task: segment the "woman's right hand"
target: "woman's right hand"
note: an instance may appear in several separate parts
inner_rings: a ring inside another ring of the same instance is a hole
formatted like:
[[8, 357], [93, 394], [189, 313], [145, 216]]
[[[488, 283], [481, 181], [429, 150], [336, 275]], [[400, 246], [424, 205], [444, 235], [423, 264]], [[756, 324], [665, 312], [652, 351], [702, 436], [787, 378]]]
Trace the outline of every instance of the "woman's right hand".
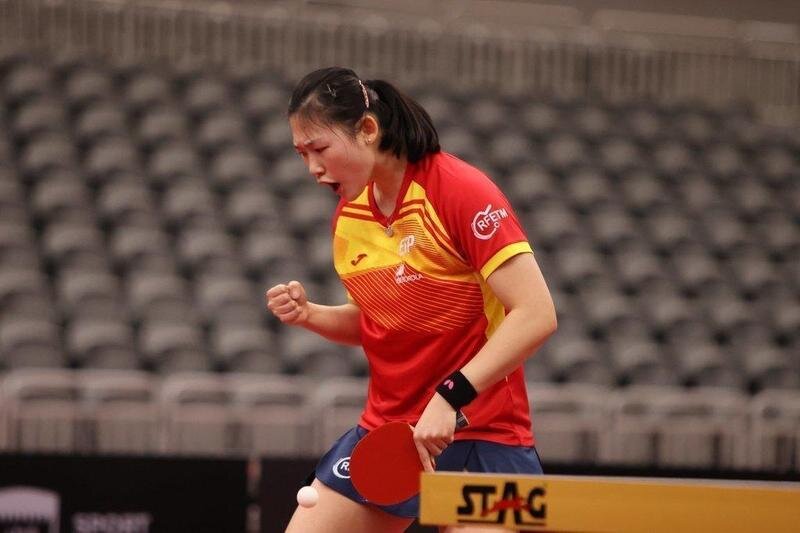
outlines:
[[304, 287], [299, 281], [291, 281], [287, 284], [279, 284], [269, 289], [266, 293], [266, 299], [267, 307], [282, 323], [296, 325], [302, 325], [308, 321], [309, 309], [309, 305]]

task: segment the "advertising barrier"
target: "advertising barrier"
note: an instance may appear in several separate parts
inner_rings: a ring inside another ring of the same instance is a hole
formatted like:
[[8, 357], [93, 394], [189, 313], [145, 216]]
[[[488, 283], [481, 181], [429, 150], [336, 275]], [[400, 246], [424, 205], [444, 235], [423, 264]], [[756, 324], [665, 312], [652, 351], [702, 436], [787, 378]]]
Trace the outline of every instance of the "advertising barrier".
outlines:
[[247, 487], [247, 461], [234, 459], [17, 455], [0, 455], [0, 533], [18, 532], [33, 533], [210, 533], [245, 532], [248, 502]]

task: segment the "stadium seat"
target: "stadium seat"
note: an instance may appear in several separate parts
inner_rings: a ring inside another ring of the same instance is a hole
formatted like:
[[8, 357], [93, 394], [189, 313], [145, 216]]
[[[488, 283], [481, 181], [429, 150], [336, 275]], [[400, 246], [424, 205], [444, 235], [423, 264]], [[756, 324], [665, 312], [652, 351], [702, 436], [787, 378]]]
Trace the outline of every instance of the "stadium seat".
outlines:
[[683, 139], [687, 140], [692, 147], [696, 149], [703, 149], [714, 137], [718, 130], [719, 126], [712, 117], [698, 109], [682, 113], [673, 119], [674, 134]]
[[43, 316], [16, 316], [5, 315], [0, 324], [0, 361], [3, 367], [8, 369], [33, 367], [60, 368], [66, 366], [67, 360], [62, 350], [59, 329], [55, 320], [49, 320]]
[[117, 228], [123, 226], [151, 226], [157, 224], [160, 220], [160, 215], [156, 210], [156, 201], [142, 176], [135, 174], [120, 174], [114, 180], [103, 185], [97, 192], [96, 201], [99, 221], [108, 227]]
[[67, 135], [63, 133], [48, 133], [38, 137], [30, 142], [21, 154], [19, 161], [20, 169], [28, 181], [35, 181], [37, 177], [54, 170], [71, 170], [77, 167], [77, 157], [74, 146]]
[[775, 200], [768, 209], [758, 215], [753, 230], [755, 238], [765, 252], [770, 254], [772, 258], [785, 259], [792, 254], [800, 251], [800, 225], [793, 221], [791, 214], [788, 210], [775, 209], [780, 204]]
[[117, 175], [123, 173], [137, 173], [141, 171], [141, 166], [137, 150], [131, 139], [126, 136], [104, 138], [93, 145], [89, 150], [86, 161], [86, 167], [90, 181], [94, 183], [104, 183], [112, 179]]
[[85, 317], [75, 316], [66, 327], [65, 334], [65, 342], [72, 364], [84, 368], [135, 369], [140, 367], [140, 361], [135, 349], [134, 340], [134, 332], [126, 320], [112, 317], [90, 316]]
[[491, 137], [486, 148], [488, 157], [493, 167], [497, 169], [503, 176], [512, 168], [528, 163], [534, 150], [530, 140], [522, 132], [507, 128], [506, 131], [500, 132]]
[[210, 359], [205, 350], [202, 332], [199, 328], [190, 322], [190, 317], [186, 317], [181, 321], [165, 321], [161, 319], [148, 317], [139, 330], [138, 344], [145, 368], [164, 374], [179, 373], [189, 371], [211, 371]]
[[613, 251], [622, 248], [629, 248], [642, 241], [637, 223], [622, 205], [618, 204], [606, 203], [590, 210], [586, 219], [587, 225], [591, 232], [595, 243], [604, 250]]
[[668, 178], [672, 178], [679, 179], [681, 175], [694, 169], [696, 165], [693, 155], [689, 147], [684, 142], [673, 139], [663, 141], [655, 145], [652, 152], [652, 158], [656, 169], [662, 174]]
[[68, 318], [89, 317], [124, 317], [124, 307], [120, 305], [122, 298], [117, 279], [109, 270], [100, 270], [64, 269], [57, 275], [56, 286], [57, 303], [63, 315]]
[[744, 373], [739, 367], [737, 360], [726, 350], [715, 343], [708, 340], [704, 341], [699, 340], [682, 342], [679, 348], [671, 351], [676, 362], [677, 370], [681, 381], [690, 386], [713, 387], [722, 387], [737, 390], [743, 390], [746, 384]]
[[234, 231], [244, 233], [249, 231], [278, 230], [282, 233], [281, 225], [283, 224], [282, 207], [263, 182], [250, 182], [236, 186], [226, 197], [224, 208], [225, 215], [229, 225]]
[[544, 345], [543, 350], [551, 365], [553, 374], [557, 382], [572, 382], [605, 385], [610, 385], [614, 383], [614, 378], [604, 348], [598, 343], [593, 342], [582, 325], [575, 322], [566, 322], [562, 321], [556, 334]]
[[591, 245], [584, 238], [588, 233], [582, 222], [581, 218], [567, 205], [563, 201], [555, 199], [540, 202], [532, 208], [528, 214], [523, 214], [523, 223], [529, 233], [530, 238], [534, 246], [541, 246], [552, 249], [557, 246], [570, 246], [571, 242], [578, 241], [582, 244]]
[[655, 285], [672, 282], [671, 272], [665, 267], [663, 259], [654, 254], [645, 241], [637, 239], [628, 242], [618, 247], [613, 256], [614, 276], [622, 291], [631, 294], [640, 293]]
[[104, 140], [110, 137], [124, 137], [127, 133], [126, 116], [119, 106], [107, 101], [100, 101], [86, 106], [77, 116], [73, 127], [78, 142], [83, 145], [88, 146]]
[[629, 134], [635, 141], [645, 145], [652, 145], [664, 135], [665, 125], [661, 117], [652, 106], [642, 105], [635, 105], [624, 114], [624, 125]]
[[161, 145], [179, 142], [188, 138], [189, 134], [188, 118], [172, 105], [161, 105], [144, 111], [141, 115], [136, 128], [138, 142], [144, 149], [149, 151]]
[[520, 116], [522, 124], [528, 133], [534, 139], [540, 142], [544, 141], [550, 138], [552, 134], [562, 128], [562, 123], [559, 111], [556, 107], [544, 102], [535, 101], [521, 105]]
[[141, 269], [134, 269], [128, 275], [126, 281], [126, 296], [134, 319], [141, 321], [149, 320], [170, 322], [183, 321], [192, 317], [195, 312], [190, 292], [185, 280], [173, 273], [161, 272], [154, 272]]
[[242, 319], [250, 314], [248, 311], [260, 307], [263, 301], [262, 295], [253, 290], [253, 286], [242, 276], [229, 273], [214, 274], [209, 273], [195, 277], [194, 290], [196, 307], [204, 320], [209, 323], [224, 319], [227, 312], [238, 315], [237, 322], [242, 323]]
[[756, 390], [773, 389], [781, 389], [796, 390], [800, 388], [800, 371], [796, 362], [791, 359], [772, 343], [750, 343], [745, 347], [735, 347], [741, 353], [745, 374], [751, 388]]
[[159, 452], [159, 411], [156, 399], [157, 381], [152, 379], [151, 375], [143, 371], [125, 370], [83, 369], [77, 373], [76, 379], [79, 390], [81, 412], [85, 420], [85, 436], [82, 452], [109, 455], [149, 455]]
[[235, 251], [235, 245], [231, 237], [225, 232], [218, 229], [214, 231], [213, 226], [204, 227], [186, 228], [178, 235], [176, 244], [179, 263], [183, 268], [195, 275], [212, 272], [236, 274], [241, 272], [242, 268]]
[[[301, 263], [296, 241], [283, 233], [268, 232], [255, 230], [244, 236], [241, 249], [243, 263], [249, 274], [254, 277], [259, 277], [270, 273], [291, 272], [295, 266]], [[306, 269], [299, 267], [301, 272]]]
[[152, 225], [137, 225], [133, 226], [121, 225], [113, 230], [110, 236], [108, 249], [115, 266], [123, 272], [134, 272], [138, 270], [143, 270], [148, 272], [157, 271], [171, 271], [176, 269], [176, 263], [167, 234], [159, 227]]
[[23, 61], [12, 67], [10, 71], [6, 74], [2, 89], [4, 98], [9, 106], [13, 107], [36, 97], [48, 95], [54, 92], [54, 83], [52, 74], [45, 66], [36, 64], [32, 61]]
[[367, 383], [365, 379], [338, 377], [324, 380], [312, 389], [313, 393], [309, 397], [309, 402], [313, 416], [313, 435], [314, 449], [316, 454], [322, 453], [337, 439], [345, 432], [357, 424], [366, 399]]
[[675, 324], [697, 318], [698, 313], [690, 301], [684, 298], [670, 280], [654, 280], [656, 282], [640, 289], [637, 299], [645, 316], [653, 329], [659, 332], [663, 332], [672, 328]]
[[204, 227], [213, 228], [219, 228], [219, 208], [216, 196], [211, 191], [203, 180], [190, 178], [178, 179], [169, 184], [161, 197], [162, 203], [162, 212], [169, 229], [176, 230], [200, 229]]
[[638, 147], [630, 140], [623, 137], [612, 137], [610, 138], [601, 140], [597, 150], [600, 164], [605, 172], [615, 175], [621, 175], [626, 173], [635, 168], [642, 166], [643, 162], [643, 157]]
[[32, 191], [30, 202], [33, 216], [46, 224], [54, 219], [63, 220], [69, 219], [71, 214], [75, 213], [79, 215], [93, 210], [92, 202], [89, 191], [82, 179], [74, 173], [61, 171], [51, 173], [45, 178], [38, 180]]
[[479, 135], [486, 136], [493, 136], [498, 132], [507, 128], [507, 124], [509, 117], [508, 111], [502, 103], [495, 98], [478, 97], [474, 99], [471, 99], [464, 110], [464, 117], [469, 128]]
[[456, 125], [439, 130], [439, 138], [442, 149], [464, 160], [472, 160], [480, 156], [483, 151], [481, 144], [476, 135], [468, 129]]
[[239, 145], [229, 145], [227, 148], [220, 146], [219, 152], [212, 158], [210, 175], [212, 183], [217, 189], [224, 192], [242, 184], [250, 182], [259, 182], [265, 178], [258, 157], [254, 151]]
[[592, 248], [579, 240], [567, 242], [553, 252], [554, 265], [558, 268], [560, 277], [565, 286], [574, 288], [591, 283], [597, 280], [608, 279], [608, 273], [606, 264], [602, 256]]
[[558, 133], [546, 140], [544, 146], [544, 152], [545, 160], [551, 168], [558, 171], [567, 172], [574, 169], [585, 161], [586, 148], [580, 140], [573, 135], [565, 133]]
[[288, 130], [288, 122], [284, 115], [273, 115], [265, 118], [259, 128], [256, 139], [259, 148], [263, 156], [267, 157], [273, 160], [277, 160], [286, 155], [293, 155], [294, 147], [293, 149], [291, 134]]
[[236, 445], [231, 422], [234, 418], [230, 399], [231, 395], [224, 378], [213, 374], [184, 372], [167, 377], [159, 391], [159, 402], [162, 414], [162, 419], [160, 440], [162, 444], [161, 451], [171, 454], [185, 455], [222, 456], [235, 450]]
[[317, 370], [312, 374], [321, 377], [328, 375], [335, 376], [346, 376], [351, 375], [349, 361], [340, 353], [337, 345], [328, 340], [308, 331], [295, 328], [289, 328], [281, 333], [280, 340], [281, 357], [284, 365], [290, 373], [295, 373], [304, 368]]
[[707, 248], [698, 242], [686, 242], [674, 249], [669, 259], [669, 265], [676, 276], [677, 282], [685, 293], [696, 294], [710, 283], [722, 281], [723, 273], [720, 265]]
[[189, 112], [196, 117], [200, 117], [224, 107], [231, 105], [232, 95], [226, 83], [217, 77], [201, 75], [195, 79], [190, 80], [183, 95], [183, 100]]
[[251, 324], [238, 324], [231, 322], [217, 325], [211, 332], [211, 348], [217, 367], [226, 371], [245, 373], [278, 374], [283, 370], [281, 362], [276, 349], [276, 344], [271, 333], [263, 327]]
[[760, 152], [758, 156], [757, 164], [761, 174], [767, 183], [774, 185], [780, 185], [792, 181], [796, 182], [800, 174], [800, 169], [798, 169], [797, 156], [792, 154], [788, 149], [777, 146], [771, 146]]
[[181, 177], [190, 176], [194, 177], [203, 175], [202, 168], [198, 155], [192, 147], [186, 142], [178, 140], [157, 146], [152, 152], [147, 163], [147, 174], [150, 181], [157, 187], [163, 187]]
[[654, 386], [637, 386], [615, 392], [609, 404], [613, 414], [601, 441], [600, 456], [602, 462], [621, 465], [630, 464], [680, 468], [723, 468], [744, 467], [747, 462], [746, 404], [740, 392], [723, 389], [688, 389]]
[[313, 181], [308, 169], [304, 164], [301, 158], [296, 153], [286, 153], [275, 160], [268, 172], [266, 178], [266, 182], [275, 194], [286, 198], [298, 188]]
[[313, 390], [312, 383], [305, 378], [276, 374], [256, 376], [239, 374], [233, 374], [227, 379], [231, 397], [232, 408], [239, 430], [239, 445], [240, 453], [250, 456], [271, 457], [313, 457], [318, 452], [312, 437], [313, 412], [309, 406], [308, 393]]
[[9, 373], [4, 376], [0, 385], [5, 414], [4, 419], [7, 449], [18, 452], [61, 453], [76, 452], [79, 448], [80, 407], [77, 400], [78, 392], [73, 373], [63, 369], [21, 369]]
[[707, 145], [703, 152], [703, 159], [704, 169], [719, 183], [728, 183], [746, 167], [746, 161], [737, 146], [728, 142], [721, 141]]
[[513, 206], [519, 210], [538, 210], [543, 204], [550, 200], [558, 200], [560, 193], [558, 182], [553, 175], [540, 165], [527, 163], [509, 172], [505, 181], [506, 185], [505, 189]]
[[759, 392], [753, 398], [749, 411], [752, 417], [752, 429], [749, 440], [750, 446], [750, 464], [752, 468], [777, 472], [796, 471], [800, 463], [800, 452], [798, 446], [800, 442], [800, 390], [768, 389]]
[[726, 262], [731, 272], [733, 280], [741, 294], [755, 298], [757, 295], [767, 293], [773, 294], [779, 291], [781, 282], [776, 266], [769, 258], [760, 245], [745, 245], [733, 251]]
[[56, 98], [43, 96], [27, 102], [19, 108], [13, 121], [10, 125], [10, 130], [19, 142], [30, 142], [37, 138], [49, 133], [62, 134], [67, 131], [67, 120], [63, 105]]
[[649, 211], [645, 216], [643, 224], [652, 245], [657, 252], [668, 253], [672, 250], [695, 237], [696, 231], [689, 216], [679, 208], [664, 206]]
[[749, 229], [731, 208], [719, 208], [707, 210], [701, 215], [701, 221], [704, 232], [704, 236], [709, 247], [715, 252], [721, 254], [727, 254], [735, 248], [745, 245], [752, 241]]
[[288, 218], [288, 229], [296, 236], [307, 236], [320, 231], [328, 232], [338, 200], [329, 188], [313, 184], [300, 187], [293, 190], [286, 206], [286, 214]]
[[633, 214], [646, 217], [652, 212], [668, 208], [673, 200], [671, 192], [651, 170], [641, 168], [637, 168], [624, 173], [617, 179], [622, 202], [627, 209]]
[[244, 143], [247, 138], [246, 125], [240, 113], [229, 109], [211, 113], [202, 120], [198, 126], [195, 136], [195, 141], [205, 153], [214, 153], [229, 147]]
[[49, 290], [47, 280], [36, 264], [34, 268], [8, 265], [0, 269], [0, 316], [14, 317], [35, 315], [42, 309], [37, 305], [31, 305], [43, 300], [52, 300]]
[[106, 250], [103, 241], [103, 237], [99, 230], [93, 225], [88, 225], [84, 222], [76, 223], [54, 223], [45, 228], [41, 241], [44, 257], [49, 262], [58, 268], [75, 267], [93, 267], [102, 268], [107, 266]]
[[129, 77], [125, 82], [123, 90], [123, 98], [126, 106], [134, 113], [138, 113], [158, 105], [168, 105], [173, 102], [174, 98], [169, 82], [164, 78], [152, 72], [138, 71], [135, 69], [129, 73]]
[[251, 121], [264, 121], [284, 114], [288, 99], [288, 94], [276, 84], [260, 80], [255, 80], [246, 87], [241, 100], [242, 108]]
[[533, 421], [537, 452], [551, 464], [594, 464], [598, 458], [600, 438], [604, 431], [604, 422], [609, 415], [604, 406], [613, 389], [599, 385], [573, 383], [560, 385], [528, 381], [529, 400]]
[[586, 211], [596, 208], [601, 204], [611, 203], [615, 202], [613, 189], [610, 178], [594, 167], [582, 167], [571, 171], [566, 174], [563, 184], [569, 202], [579, 210]]
[[635, 313], [631, 299], [609, 284], [601, 283], [594, 285], [583, 286], [579, 291], [579, 302], [584, 311], [586, 319], [586, 325], [594, 331], [602, 331], [607, 329], [616, 321], [627, 318]]
[[67, 75], [64, 83], [64, 87], [66, 98], [70, 106], [74, 109], [79, 109], [90, 103], [109, 99], [114, 92], [113, 82], [108, 72], [101, 69], [85, 68], [74, 70]]

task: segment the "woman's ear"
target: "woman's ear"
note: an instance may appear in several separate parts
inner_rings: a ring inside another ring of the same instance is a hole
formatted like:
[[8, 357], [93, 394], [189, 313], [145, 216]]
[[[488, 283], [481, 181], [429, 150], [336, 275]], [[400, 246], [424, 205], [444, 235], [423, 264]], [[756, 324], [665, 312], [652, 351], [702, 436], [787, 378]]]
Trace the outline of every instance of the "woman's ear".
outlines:
[[361, 120], [360, 129], [358, 133], [364, 140], [365, 144], [371, 144], [376, 141], [379, 135], [380, 129], [379, 125], [375, 117], [370, 114], [368, 114]]

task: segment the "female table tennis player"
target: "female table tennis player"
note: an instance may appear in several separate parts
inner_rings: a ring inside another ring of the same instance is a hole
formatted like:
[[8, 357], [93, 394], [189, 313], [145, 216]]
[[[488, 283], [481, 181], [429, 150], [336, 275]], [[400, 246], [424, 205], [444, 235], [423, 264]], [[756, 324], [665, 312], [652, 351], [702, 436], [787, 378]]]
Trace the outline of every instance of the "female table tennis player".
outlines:
[[[302, 284], [291, 280], [267, 290], [267, 306], [283, 323], [304, 327], [334, 342], [362, 346], [370, 363], [368, 398], [358, 425], [340, 438], [318, 464], [313, 485], [321, 495], [315, 507], [297, 509], [288, 527], [289, 532], [404, 532], [418, 512], [418, 498], [382, 508], [368, 503], [355, 491], [342, 464], [363, 434], [392, 420], [413, 424], [415, 442], [426, 470], [537, 474], [542, 472], [534, 444], [522, 365], [556, 329], [556, 316], [551, 297], [521, 225], [507, 199], [488, 177], [468, 164], [440, 149], [437, 133], [425, 109], [384, 80], [362, 80], [351, 69], [327, 68], [311, 72], [296, 85], [289, 103], [288, 116], [294, 146], [318, 184], [330, 187], [340, 200], [332, 220], [334, 266], [348, 293], [348, 304], [328, 307], [310, 302]], [[455, 412], [461, 408], [471, 425], [455, 434]]]

